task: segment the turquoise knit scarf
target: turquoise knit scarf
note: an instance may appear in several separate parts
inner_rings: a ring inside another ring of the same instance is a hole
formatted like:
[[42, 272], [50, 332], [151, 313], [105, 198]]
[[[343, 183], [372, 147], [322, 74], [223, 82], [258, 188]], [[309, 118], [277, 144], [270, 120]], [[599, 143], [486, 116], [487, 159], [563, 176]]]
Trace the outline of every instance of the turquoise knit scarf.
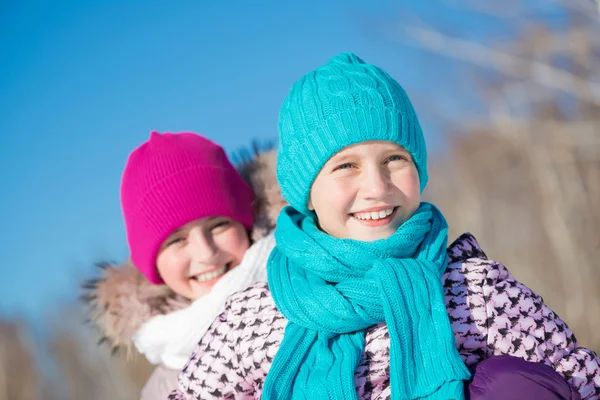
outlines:
[[462, 380], [469, 379], [469, 372], [458, 354], [444, 302], [441, 277], [447, 265], [447, 224], [441, 212], [430, 203], [422, 203], [416, 213], [389, 238], [372, 242], [364, 242], [347, 239], [336, 239], [319, 230], [314, 220], [290, 207], [285, 208], [278, 219], [275, 234], [277, 244], [268, 261], [268, 281], [276, 306], [289, 321], [280, 347], [273, 361], [264, 386], [263, 399], [357, 399], [354, 381], [354, 372], [364, 350], [365, 329], [385, 320], [390, 336], [390, 384], [393, 399], [464, 399]]

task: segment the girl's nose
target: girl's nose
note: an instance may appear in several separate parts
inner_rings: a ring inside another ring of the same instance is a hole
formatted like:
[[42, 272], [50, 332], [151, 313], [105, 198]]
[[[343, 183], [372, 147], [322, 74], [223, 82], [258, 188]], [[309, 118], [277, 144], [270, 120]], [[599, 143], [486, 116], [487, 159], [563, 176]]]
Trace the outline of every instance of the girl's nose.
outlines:
[[375, 199], [377, 200], [381, 199], [387, 195], [389, 188], [389, 173], [378, 166], [377, 167], [373, 166], [373, 167], [366, 168], [363, 174], [361, 174], [361, 191], [365, 199]]
[[196, 262], [208, 264], [213, 264], [218, 260], [219, 252], [217, 247], [209, 232], [205, 232], [201, 227], [193, 227], [188, 234], [188, 251], [191, 258]]

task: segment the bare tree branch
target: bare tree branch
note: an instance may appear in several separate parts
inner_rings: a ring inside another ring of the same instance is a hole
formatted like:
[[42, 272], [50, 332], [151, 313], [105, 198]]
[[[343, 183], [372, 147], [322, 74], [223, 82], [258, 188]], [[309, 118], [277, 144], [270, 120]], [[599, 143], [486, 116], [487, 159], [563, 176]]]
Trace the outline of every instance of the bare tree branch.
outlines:
[[558, 4], [567, 9], [573, 12], [579, 13], [581, 15], [597, 19], [600, 12], [600, 1], [596, 0], [551, 0], [555, 3]]
[[[534, 60], [530, 60], [471, 41], [465, 39], [447, 36], [433, 29], [411, 25], [404, 25], [404, 31], [422, 47], [432, 52], [476, 65], [485, 68], [490, 68], [500, 73], [517, 78], [528, 79], [542, 86], [554, 89], [600, 106], [600, 85], [581, 78], [567, 71]], [[404, 41], [413, 45], [413, 41]]]
[[461, 7], [468, 7], [469, 9], [482, 14], [495, 17], [515, 19], [523, 16], [522, 2], [518, 1], [490, 2], [483, 2], [476, 0], [444, 0], [445, 3]]

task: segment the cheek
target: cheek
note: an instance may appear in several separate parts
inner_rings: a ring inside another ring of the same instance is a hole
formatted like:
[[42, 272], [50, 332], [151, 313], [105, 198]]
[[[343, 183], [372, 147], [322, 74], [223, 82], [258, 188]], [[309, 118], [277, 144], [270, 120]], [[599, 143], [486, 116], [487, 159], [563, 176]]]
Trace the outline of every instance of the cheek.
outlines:
[[393, 177], [394, 184], [404, 195], [411, 203], [420, 203], [420, 182], [418, 174], [415, 167], [411, 169], [404, 171], [400, 171]]
[[311, 199], [318, 221], [320, 229], [332, 236], [337, 237], [344, 237], [345, 233], [344, 229], [348, 218], [348, 213], [352, 206], [355, 199], [356, 190], [354, 190], [349, 180], [331, 180], [318, 191], [313, 191]]
[[233, 255], [239, 262], [242, 259], [250, 244], [249, 239], [244, 227], [241, 225], [232, 229], [230, 229], [218, 236], [215, 240], [218, 247], [222, 252]]
[[321, 219], [325, 216], [329, 216], [341, 214], [346, 215], [353, 200], [352, 194], [353, 192], [351, 185], [349, 181], [340, 179], [336, 180], [332, 179], [319, 185], [314, 185], [311, 191], [311, 201], [317, 215]]
[[185, 257], [183, 257], [182, 252], [175, 249], [168, 249], [167, 251], [163, 251], [157, 258], [157, 268], [161, 277], [168, 285], [181, 277], [186, 265]]

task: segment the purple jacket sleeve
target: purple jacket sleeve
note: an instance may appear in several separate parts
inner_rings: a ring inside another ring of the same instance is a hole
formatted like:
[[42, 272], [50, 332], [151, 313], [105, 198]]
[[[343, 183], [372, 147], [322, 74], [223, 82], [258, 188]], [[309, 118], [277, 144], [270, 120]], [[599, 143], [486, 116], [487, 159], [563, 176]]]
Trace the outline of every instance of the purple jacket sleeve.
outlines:
[[545, 305], [543, 299], [523, 284], [517, 281], [504, 265], [491, 261], [477, 260], [480, 266], [486, 265], [487, 271], [482, 283], [482, 301], [485, 306], [487, 319], [483, 325], [487, 329], [484, 333], [488, 350], [495, 355], [511, 355], [533, 362], [542, 363], [554, 369], [576, 389], [584, 400], [600, 399], [600, 362], [597, 355], [592, 350], [578, 346], [575, 336], [562, 319]]
[[465, 392], [467, 400], [503, 400], [507, 399], [520, 400], [538, 399], [553, 400], [581, 400], [580, 394], [566, 382], [564, 378], [550, 367], [539, 363], [527, 362], [521, 358], [509, 356], [493, 356], [471, 368], [473, 377]]

